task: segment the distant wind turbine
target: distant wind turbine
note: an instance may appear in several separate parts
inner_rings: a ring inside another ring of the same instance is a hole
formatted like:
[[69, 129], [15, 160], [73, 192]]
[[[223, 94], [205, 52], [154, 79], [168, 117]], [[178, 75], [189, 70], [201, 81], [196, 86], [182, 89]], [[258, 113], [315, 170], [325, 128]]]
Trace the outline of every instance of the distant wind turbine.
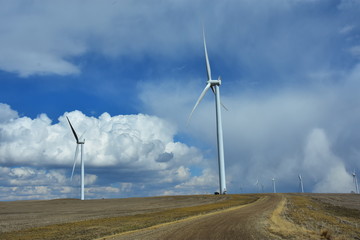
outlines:
[[216, 115], [217, 139], [218, 156], [219, 174], [220, 194], [226, 194], [227, 189], [226, 188], [225, 165], [224, 156], [223, 135], [222, 126], [221, 109], [220, 90], [221, 80], [221, 76], [217, 80], [213, 80], [211, 74], [211, 70], [208, 56], [204, 30], [203, 33], [203, 38], [205, 53], [206, 64], [207, 74], [207, 78], [208, 78], [206, 87], [205, 87], [196, 103], [191, 112], [188, 119], [188, 123], [196, 108], [203, 98], [210, 87], [215, 95]]
[[276, 193], [276, 187], [275, 178], [272, 178], [273, 186], [273, 192]]
[[79, 139], [76, 132], [73, 127], [68, 117], [66, 117], [70, 126], [76, 141], [77, 146], [76, 147], [74, 159], [74, 162], [71, 176], [71, 180], [72, 180], [76, 164], [77, 157], [78, 155], [78, 149], [80, 144], [81, 152], [80, 156], [81, 164], [81, 200], [84, 200], [84, 164], [83, 153], [85, 141], [85, 139], [81, 140], [85, 132], [84, 132], [80, 138], [80, 141]]
[[298, 175], [299, 181], [299, 186], [300, 188], [302, 193], [304, 193], [303, 183], [301, 174]]
[[260, 183], [258, 179], [257, 178], [255, 185], [257, 186], [258, 192], [259, 194], [261, 190], [260, 189]]
[[356, 171], [354, 170], [352, 174], [353, 176], [353, 181], [355, 185], [355, 189], [357, 194], [359, 194], [358, 184], [356, 175]]

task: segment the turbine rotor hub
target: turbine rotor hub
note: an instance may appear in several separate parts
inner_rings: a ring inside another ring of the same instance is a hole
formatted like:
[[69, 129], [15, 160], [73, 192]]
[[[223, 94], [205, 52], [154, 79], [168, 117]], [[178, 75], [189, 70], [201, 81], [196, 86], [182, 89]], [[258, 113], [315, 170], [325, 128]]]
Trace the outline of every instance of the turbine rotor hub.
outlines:
[[221, 79], [217, 80], [209, 80], [206, 82], [211, 84], [211, 86], [220, 85], [221, 85]]

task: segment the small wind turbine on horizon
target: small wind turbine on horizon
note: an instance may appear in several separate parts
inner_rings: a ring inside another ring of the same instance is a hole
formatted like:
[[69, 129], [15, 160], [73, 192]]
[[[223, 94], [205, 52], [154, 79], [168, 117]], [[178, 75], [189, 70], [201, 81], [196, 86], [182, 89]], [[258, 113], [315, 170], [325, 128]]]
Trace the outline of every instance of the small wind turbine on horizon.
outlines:
[[219, 170], [219, 174], [220, 194], [226, 194], [227, 190], [226, 188], [225, 165], [224, 157], [223, 134], [222, 126], [221, 109], [221, 105], [226, 109], [221, 103], [220, 96], [220, 91], [221, 79], [220, 75], [217, 80], [213, 80], [211, 74], [211, 70], [208, 56], [206, 42], [205, 37], [205, 33], [203, 30], [203, 41], [204, 45], [205, 55], [207, 74], [207, 78], [208, 78], [206, 87], [205, 87], [197, 101], [190, 114], [188, 119], [188, 123], [194, 111], [205, 95], [207, 91], [211, 88], [211, 89], [215, 95], [216, 117], [217, 138], [218, 160]]
[[85, 139], [82, 139], [82, 138], [85, 133], [85, 131], [79, 139], [76, 132], [73, 127], [68, 117], [66, 117], [70, 126], [76, 141], [77, 146], [76, 147], [74, 159], [74, 162], [71, 176], [71, 180], [72, 180], [75, 168], [78, 155], [79, 146], [80, 144], [81, 151], [80, 155], [81, 167], [81, 200], [84, 200], [84, 166], [83, 151], [84, 149]]
[[353, 181], [355, 185], [355, 193], [359, 194], [358, 184], [356, 175], [356, 171], [354, 170], [352, 174], [353, 176]]
[[273, 186], [273, 193], [276, 193], [276, 187], [275, 178], [272, 178]]
[[255, 184], [257, 188], [258, 192], [259, 194], [261, 190], [260, 189], [260, 183], [258, 179], [257, 179]]
[[301, 174], [298, 175], [299, 181], [299, 186], [301, 190], [301, 193], [304, 193], [303, 183]]

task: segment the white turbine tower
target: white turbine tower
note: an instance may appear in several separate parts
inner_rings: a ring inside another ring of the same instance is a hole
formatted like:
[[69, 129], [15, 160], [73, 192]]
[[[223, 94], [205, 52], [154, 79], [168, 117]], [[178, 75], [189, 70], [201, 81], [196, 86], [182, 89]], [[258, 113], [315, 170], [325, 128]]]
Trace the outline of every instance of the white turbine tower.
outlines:
[[298, 175], [299, 179], [299, 185], [302, 193], [304, 193], [303, 183], [301, 174]]
[[355, 193], [359, 194], [358, 184], [356, 175], [356, 171], [354, 170], [352, 174], [353, 176], [353, 181], [355, 185], [355, 191], [356, 189]]
[[276, 187], [275, 178], [272, 178], [273, 186], [273, 193], [276, 193]]
[[259, 194], [261, 190], [260, 189], [260, 183], [258, 179], [257, 180], [255, 184], [257, 188], [258, 192]]
[[76, 144], [77, 144], [75, 152], [74, 161], [71, 177], [71, 181], [72, 180], [76, 164], [78, 153], [78, 149], [80, 144], [81, 151], [80, 155], [81, 167], [81, 200], [84, 200], [84, 164], [83, 153], [85, 141], [85, 139], [84, 138], [81, 142], [82, 137], [84, 134], [80, 137], [80, 141], [79, 139], [76, 132], [73, 127], [68, 117], [66, 117], [70, 126], [74, 136], [76, 140]]
[[222, 126], [221, 109], [220, 93], [221, 77], [216, 80], [212, 80], [210, 65], [207, 50], [205, 37], [205, 33], [203, 31], [203, 38], [205, 53], [206, 63], [207, 75], [208, 81], [207, 79], [207, 84], [196, 103], [191, 112], [188, 121], [188, 123], [194, 111], [205, 95], [207, 91], [211, 88], [215, 95], [216, 116], [217, 138], [218, 158], [219, 172], [220, 194], [226, 194], [227, 189], [226, 188], [225, 165], [224, 157], [223, 136]]

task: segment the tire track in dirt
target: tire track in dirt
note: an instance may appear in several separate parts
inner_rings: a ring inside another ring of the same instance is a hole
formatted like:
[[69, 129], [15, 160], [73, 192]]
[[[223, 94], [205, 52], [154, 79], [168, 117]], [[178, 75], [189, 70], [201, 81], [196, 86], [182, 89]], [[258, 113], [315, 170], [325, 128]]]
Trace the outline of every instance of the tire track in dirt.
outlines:
[[128, 239], [132, 240], [139, 239], [171, 239], [175, 240], [192, 239], [266, 239], [265, 224], [268, 217], [280, 202], [283, 196], [278, 194], [265, 194], [267, 195], [262, 195], [260, 199], [253, 203], [229, 209], [222, 211], [194, 217], [175, 222], [160, 225], [140, 230], [107, 237], [106, 239], [119, 240]]

